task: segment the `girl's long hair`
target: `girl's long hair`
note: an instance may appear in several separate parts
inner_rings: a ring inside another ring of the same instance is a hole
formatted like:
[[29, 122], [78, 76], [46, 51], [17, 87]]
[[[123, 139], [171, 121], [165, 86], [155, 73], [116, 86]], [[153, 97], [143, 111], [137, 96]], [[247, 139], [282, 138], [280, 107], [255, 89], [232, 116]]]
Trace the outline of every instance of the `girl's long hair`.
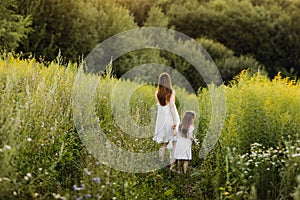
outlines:
[[191, 125], [192, 125], [192, 121], [195, 117], [195, 113], [192, 111], [186, 111], [182, 120], [179, 126], [179, 132], [181, 133], [183, 137], [187, 137], [187, 134]]
[[165, 106], [170, 100], [172, 93], [173, 90], [172, 85], [171, 79], [169, 75], [170, 74], [165, 73], [161, 73], [163, 74], [160, 74], [158, 82], [158, 88], [157, 97], [160, 104], [160, 105]]

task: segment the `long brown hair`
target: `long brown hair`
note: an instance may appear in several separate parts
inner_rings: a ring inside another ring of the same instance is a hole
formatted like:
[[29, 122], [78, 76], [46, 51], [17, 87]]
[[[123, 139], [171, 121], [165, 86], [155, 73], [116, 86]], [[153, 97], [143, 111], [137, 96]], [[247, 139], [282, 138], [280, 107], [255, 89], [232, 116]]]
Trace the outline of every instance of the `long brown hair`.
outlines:
[[187, 134], [189, 129], [192, 124], [192, 121], [195, 117], [195, 113], [192, 111], [186, 111], [182, 120], [179, 126], [179, 131], [182, 135], [183, 137], [187, 137]]
[[165, 73], [161, 73], [159, 77], [158, 84], [158, 88], [157, 97], [160, 104], [160, 105], [165, 106], [170, 100], [172, 93], [173, 90], [172, 85], [171, 79], [169, 75], [170, 74]]

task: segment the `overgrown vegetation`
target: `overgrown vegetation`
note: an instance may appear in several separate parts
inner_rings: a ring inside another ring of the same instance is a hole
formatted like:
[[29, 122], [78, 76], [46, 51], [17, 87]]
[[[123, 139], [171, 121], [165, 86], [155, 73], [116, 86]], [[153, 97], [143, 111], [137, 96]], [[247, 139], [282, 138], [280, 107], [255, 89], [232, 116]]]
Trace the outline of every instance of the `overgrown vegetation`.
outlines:
[[[179, 176], [165, 168], [153, 172], [137, 174], [116, 171], [93, 157], [82, 144], [74, 125], [72, 105], [72, 95], [75, 78], [77, 74], [77, 66], [72, 64], [65, 67], [55, 62], [49, 63], [47, 68], [34, 59], [21, 60], [10, 55], [3, 55], [0, 61], [0, 150], [0, 199], [22, 199], [26, 198], [47, 199], [101, 198], [106, 199], [188, 199], [286, 199], [299, 198], [299, 183], [296, 178], [300, 173], [299, 125], [300, 115], [300, 84], [293, 79], [283, 78], [279, 74], [272, 80], [259, 73], [251, 76], [246, 70], [227, 86], [220, 86], [226, 92], [226, 120], [218, 142], [208, 156], [203, 159], [198, 157], [200, 146], [193, 145], [193, 159], [190, 166], [188, 176]], [[145, 151], [158, 149], [157, 145], [149, 138], [133, 140], [129, 135], [124, 134], [124, 128], [115, 123], [111, 103], [111, 93], [116, 84], [121, 85], [119, 99], [126, 95], [128, 90], [122, 90], [122, 85], [126, 88], [134, 87], [139, 83], [114, 79], [109, 74], [98, 77], [100, 81], [96, 97], [96, 111], [99, 118], [99, 123], [107, 136], [113, 143], [131, 151]], [[211, 105], [209, 89], [200, 89], [197, 95], [187, 94], [183, 89], [177, 88], [178, 106], [181, 113], [196, 99], [199, 105], [198, 123], [196, 135], [200, 142], [206, 134], [211, 117]], [[135, 90], [129, 102], [130, 115], [136, 124], [145, 125], [151, 123], [153, 115], [148, 113], [154, 103], [153, 96], [154, 86], [145, 85]]]

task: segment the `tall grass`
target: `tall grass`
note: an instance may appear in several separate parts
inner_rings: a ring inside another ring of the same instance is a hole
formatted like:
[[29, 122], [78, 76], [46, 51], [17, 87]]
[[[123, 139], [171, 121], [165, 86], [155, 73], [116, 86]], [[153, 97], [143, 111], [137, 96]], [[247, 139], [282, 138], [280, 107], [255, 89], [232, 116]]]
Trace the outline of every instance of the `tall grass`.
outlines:
[[76, 73], [76, 66], [70, 64], [68, 67], [62, 67], [52, 61], [47, 68], [40, 64], [33, 59], [21, 61], [8, 55], [5, 59], [0, 61], [0, 77], [1, 98], [0, 105], [1, 109], [0, 118], [0, 141], [2, 152], [0, 154], [1, 162], [0, 177], [7, 177], [6, 181], [0, 182], [5, 186], [0, 188], [1, 198], [12, 198], [12, 194], [17, 197], [30, 198], [40, 196], [42, 192], [44, 196], [52, 196], [52, 192], [63, 191], [67, 187], [72, 186], [77, 176], [75, 175], [78, 171], [76, 159], [80, 158], [82, 148], [72, 122], [71, 96], [73, 83]]
[[[260, 74], [251, 76], [245, 71], [227, 86], [221, 86], [226, 94], [226, 114], [225, 123], [217, 144], [206, 158], [198, 158], [200, 146], [193, 145], [193, 159], [190, 165], [188, 176], [179, 176], [164, 168], [153, 172], [136, 174], [117, 171], [108, 167], [101, 160], [97, 160], [83, 145], [77, 133], [73, 119], [72, 96], [75, 80], [78, 70], [76, 65], [61, 66], [53, 61], [46, 67], [33, 59], [24, 60], [4, 55], [0, 62], [0, 199], [61, 199], [88, 198], [117, 199], [200, 199], [285, 199], [298, 198], [299, 188], [296, 177], [300, 174], [299, 163], [300, 147], [299, 143], [300, 97], [300, 83], [278, 75], [273, 81]], [[151, 140], [156, 112], [153, 95], [156, 88], [151, 85], [112, 78], [110, 73], [98, 77], [99, 83], [95, 97], [95, 110], [99, 119], [99, 124], [109, 140], [123, 149], [134, 152], [146, 152], [158, 150], [158, 145]], [[211, 89], [200, 89], [197, 95], [189, 94], [181, 88], [176, 88], [177, 106], [180, 114], [189, 109], [197, 109], [197, 126], [196, 135], [200, 142], [206, 136], [210, 121], [215, 116], [211, 116]], [[137, 138], [132, 135], [133, 127], [147, 127], [145, 131], [149, 138]], [[128, 88], [135, 88], [123, 107], [122, 101], [128, 94]], [[219, 89], [214, 89], [214, 95], [218, 95]], [[129, 115], [131, 121], [126, 121]]]
[[[214, 172], [215, 180], [218, 180], [218, 187], [215, 187], [221, 194], [220, 198], [229, 199], [246, 199], [250, 198], [267, 199], [286, 199], [290, 198], [296, 184], [296, 176], [300, 173], [299, 162], [298, 158], [300, 149], [299, 137], [300, 129], [299, 123], [300, 115], [300, 84], [295, 81], [288, 78], [282, 78], [279, 73], [273, 80], [269, 80], [266, 76], [259, 74], [252, 76], [244, 70], [231, 84], [225, 87], [227, 115], [223, 129], [219, 142], [219, 148], [215, 148], [205, 162], [211, 163], [203, 169], [211, 171], [210, 167], [215, 166]], [[202, 90], [199, 95], [200, 101], [200, 124], [199, 128], [200, 132], [205, 131], [209, 122], [210, 111], [206, 109], [210, 103], [208, 90]]]

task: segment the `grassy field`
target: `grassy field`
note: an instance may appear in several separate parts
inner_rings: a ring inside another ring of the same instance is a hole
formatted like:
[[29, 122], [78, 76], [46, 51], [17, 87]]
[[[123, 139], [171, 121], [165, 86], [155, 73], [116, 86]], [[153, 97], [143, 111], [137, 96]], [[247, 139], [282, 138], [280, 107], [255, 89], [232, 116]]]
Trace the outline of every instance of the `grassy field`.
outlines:
[[[210, 87], [201, 89], [196, 94], [189, 94], [180, 88], [176, 88], [177, 104], [180, 114], [189, 109], [197, 108], [196, 135], [200, 145], [193, 145], [193, 157], [187, 175], [177, 175], [166, 168], [146, 173], [127, 173], [112, 169], [103, 162], [96, 159], [83, 144], [75, 127], [72, 103], [74, 85], [78, 71], [76, 65], [70, 64], [66, 67], [53, 62], [46, 67], [33, 59], [23, 60], [4, 54], [0, 62], [0, 194], [0, 199], [271, 199], [300, 199], [300, 83], [278, 75], [272, 81], [262, 74], [249, 75], [245, 70], [228, 85], [217, 88]], [[149, 126], [147, 134], [151, 136], [155, 111], [153, 94], [156, 88], [150, 84], [139, 87], [139, 83], [114, 79], [109, 73], [102, 76], [88, 75], [91, 79], [99, 81], [95, 97], [95, 109], [99, 124], [109, 140], [117, 146], [132, 152], [147, 152], [158, 149], [158, 145], [149, 138], [134, 138], [126, 133], [134, 128], [123, 116], [129, 116], [136, 126]], [[212, 95], [218, 95], [222, 90], [226, 94], [226, 112], [224, 125], [218, 141], [212, 151], [204, 158], [198, 158], [200, 147], [209, 129], [209, 122], [220, 116], [212, 114]], [[124, 109], [112, 106], [112, 102], [121, 105], [120, 98], [127, 95], [127, 88], [136, 88]], [[120, 89], [112, 93], [117, 85]], [[116, 112], [122, 117], [116, 119]]]

